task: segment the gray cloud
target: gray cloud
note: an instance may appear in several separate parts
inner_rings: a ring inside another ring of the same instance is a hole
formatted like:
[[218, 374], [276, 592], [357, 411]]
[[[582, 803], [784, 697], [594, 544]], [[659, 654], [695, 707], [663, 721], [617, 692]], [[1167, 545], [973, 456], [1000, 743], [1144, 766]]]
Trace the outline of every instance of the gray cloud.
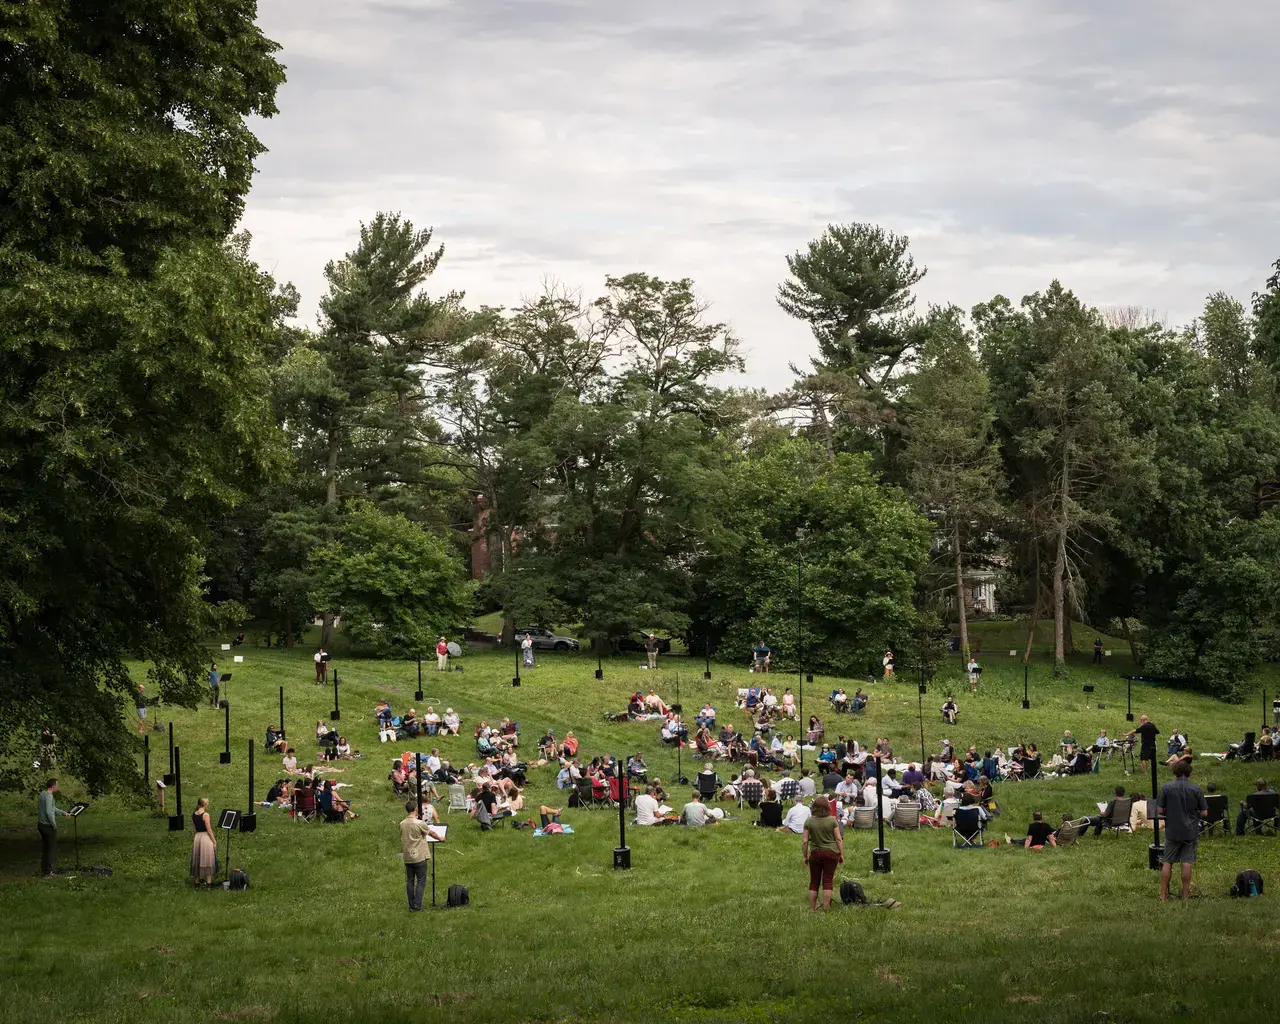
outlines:
[[1155, 2], [834, 4], [805, 0], [603, 3], [574, 0], [314, 0], [306, 5], [263, 0], [261, 18], [290, 69], [277, 117], [258, 126], [267, 145], [245, 220], [264, 265], [299, 284], [311, 309], [321, 295], [323, 264], [349, 248], [360, 220], [388, 208], [434, 227], [447, 252], [435, 288], [464, 289], [475, 303], [512, 304], [549, 274], [592, 294], [607, 274], [636, 270], [693, 278], [749, 349], [749, 383], [778, 388], [811, 348], [807, 332], [773, 306], [785, 259], [832, 221], [871, 220], [910, 236], [917, 261], [929, 265], [921, 300], [969, 305], [998, 292], [1017, 297], [1058, 277], [1090, 302], [1139, 304], [1188, 320], [1213, 289], [1246, 296], [1278, 255], [1274, 167], [1280, 164], [1280, 113], [1275, 108], [1280, 8]]

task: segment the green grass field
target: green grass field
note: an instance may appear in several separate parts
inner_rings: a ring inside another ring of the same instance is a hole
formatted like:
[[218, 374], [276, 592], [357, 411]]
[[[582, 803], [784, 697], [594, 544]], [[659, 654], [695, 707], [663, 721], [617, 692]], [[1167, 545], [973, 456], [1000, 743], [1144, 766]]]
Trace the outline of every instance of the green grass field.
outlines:
[[[1161, 905], [1147, 859], [1148, 834], [1090, 837], [1071, 849], [1033, 853], [1007, 848], [955, 852], [946, 831], [890, 832], [894, 874], [871, 875], [875, 831], [849, 831], [841, 877], [858, 877], [872, 898], [895, 897], [902, 910], [836, 907], [826, 915], [809, 915], [799, 839], [751, 828], [749, 814], [703, 830], [627, 828], [633, 870], [613, 871], [617, 812], [567, 811], [575, 836], [542, 838], [508, 828], [482, 834], [459, 815], [438, 863], [438, 891], [457, 881], [471, 887], [471, 907], [410, 916], [406, 909], [396, 825], [403, 812], [385, 779], [393, 755], [408, 744], [379, 746], [371, 708], [384, 695], [398, 712], [414, 704], [415, 666], [404, 663], [342, 661], [342, 730], [365, 755], [343, 777], [360, 819], [345, 825], [294, 824], [285, 812], [260, 808], [258, 832], [234, 838], [232, 860], [252, 875], [250, 892], [192, 891], [188, 879], [191, 830], [170, 834], [159, 812], [113, 797], [95, 803], [80, 820], [82, 862], [112, 866], [113, 876], [39, 879], [34, 799], [0, 801], [0, 914], [8, 931], [0, 964], [4, 1021], [390, 1020], [449, 1021], [1158, 1020], [1252, 1013], [1280, 948], [1280, 925], [1268, 902], [1225, 898], [1236, 871], [1253, 866], [1280, 887], [1280, 841], [1270, 838], [1204, 840], [1190, 905]], [[654, 674], [637, 669], [638, 658], [606, 661], [604, 682], [594, 680], [594, 658], [546, 655], [515, 690], [506, 653], [465, 657], [461, 674], [423, 671], [426, 696], [463, 714], [465, 736], [437, 744], [454, 763], [473, 759], [469, 726], [480, 719], [518, 718], [528, 751], [544, 728], [575, 729], [585, 755], [641, 749], [664, 782], [675, 777], [676, 760], [650, 723], [608, 724], [602, 716], [638, 687], [675, 699], [677, 670], [687, 715], [707, 697], [732, 718], [732, 694], [752, 676], [720, 665], [706, 682], [700, 663], [672, 657]], [[1021, 709], [1022, 664], [987, 645], [981, 693], [969, 697], [954, 659], [924, 698], [925, 743], [932, 753], [942, 736], [981, 747], [1031, 739], [1047, 750], [1067, 726], [1082, 738], [1124, 731], [1126, 659], [1119, 652], [1098, 670], [1079, 663], [1066, 681], [1054, 682], [1041, 659], [1031, 667], [1031, 710]], [[314, 687], [309, 652], [248, 649], [231, 682], [233, 764], [221, 766], [222, 712], [157, 709], [183, 751], [184, 814], [205, 794], [214, 809], [246, 806], [246, 742], [258, 743], [258, 796], [277, 777], [278, 759], [261, 753], [261, 734], [277, 714], [277, 687], [286, 687], [287, 725], [303, 761], [312, 758], [314, 723], [331, 708], [333, 690]], [[1051, 820], [1090, 813], [1118, 781], [1146, 792], [1150, 779], [1124, 778], [1113, 760], [1097, 776], [998, 786], [1004, 812], [989, 836], [1022, 835], [1033, 808]], [[1235, 708], [1184, 692], [1137, 686], [1133, 710], [1150, 714], [1164, 732], [1181, 725], [1197, 750], [1219, 749], [1260, 724], [1260, 700]], [[920, 754], [916, 687], [905, 680], [873, 687], [871, 709], [857, 720], [823, 714], [830, 734], [845, 731], [863, 742], [887, 735], [901, 756]], [[1260, 767], [1197, 760], [1194, 780], [1216, 782], [1237, 804]], [[552, 767], [532, 773], [527, 802], [558, 802]], [[961, 706], [961, 724], [947, 728], [935, 710], [950, 682]], [[806, 708], [826, 708], [829, 679], [806, 685]], [[153, 733], [152, 777], [164, 770], [164, 739]], [[63, 777], [59, 807], [83, 794], [74, 779]], [[72, 867], [71, 830], [62, 827], [61, 866]], [[773, 684], [797, 686], [796, 678], [775, 673]]]

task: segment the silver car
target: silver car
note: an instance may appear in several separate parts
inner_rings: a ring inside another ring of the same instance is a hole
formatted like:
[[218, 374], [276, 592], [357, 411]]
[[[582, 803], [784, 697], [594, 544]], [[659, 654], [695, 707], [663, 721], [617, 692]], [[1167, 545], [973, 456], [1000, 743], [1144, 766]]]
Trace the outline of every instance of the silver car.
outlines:
[[535, 649], [542, 650], [557, 650], [562, 651], [579, 649], [579, 641], [573, 637], [558, 635], [547, 629], [539, 627], [520, 627], [515, 630], [515, 642], [517, 646], [521, 645], [526, 634], [530, 636]]

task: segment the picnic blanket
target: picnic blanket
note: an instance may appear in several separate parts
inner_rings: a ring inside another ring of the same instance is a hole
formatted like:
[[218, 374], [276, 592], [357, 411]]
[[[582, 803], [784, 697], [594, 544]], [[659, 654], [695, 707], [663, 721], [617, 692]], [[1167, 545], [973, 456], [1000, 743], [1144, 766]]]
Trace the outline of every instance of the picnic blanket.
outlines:
[[575, 833], [571, 826], [562, 825], [563, 833], [547, 833], [541, 828], [534, 831], [533, 835], [536, 837], [542, 837], [546, 835], [560, 834], [571, 835]]

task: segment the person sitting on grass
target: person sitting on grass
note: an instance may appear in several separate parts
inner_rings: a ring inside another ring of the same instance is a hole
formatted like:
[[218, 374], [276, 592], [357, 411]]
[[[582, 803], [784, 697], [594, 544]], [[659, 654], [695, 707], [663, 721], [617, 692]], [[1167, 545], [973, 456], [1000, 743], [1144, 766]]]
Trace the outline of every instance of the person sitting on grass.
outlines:
[[810, 815], [810, 808], [805, 805], [803, 797], [797, 794], [792, 805], [787, 811], [782, 823], [776, 830], [783, 833], [788, 832], [795, 834], [802, 834], [804, 830], [804, 825]]
[[681, 824], [687, 827], [699, 827], [709, 824], [714, 824], [719, 820], [711, 816], [698, 791], [695, 789], [692, 794], [691, 799], [684, 807], [680, 819]]
[[676, 819], [663, 816], [660, 810], [661, 805], [659, 800], [655, 794], [653, 786], [648, 786], [644, 793], [637, 795], [635, 803], [636, 814], [633, 824], [644, 827], [675, 824]]
[[472, 791], [471, 796], [473, 803], [469, 816], [477, 821], [482, 832], [492, 830], [498, 803], [498, 798], [491, 787], [490, 783], [486, 781]]
[[1017, 844], [1006, 834], [1006, 843], [1019, 846], [1024, 849], [1031, 849], [1040, 850], [1047, 844], [1053, 847], [1057, 846], [1055, 830], [1043, 820], [1043, 813], [1037, 809], [1033, 813], [1033, 820], [1028, 826], [1026, 835], [1021, 844]]
[[729, 782], [722, 787], [716, 795], [717, 799], [725, 801], [737, 801], [739, 794], [740, 776], [734, 775]]
[[540, 825], [544, 829], [552, 823], [560, 824], [560, 815], [564, 810], [561, 808], [557, 808], [546, 805], [539, 805], [539, 811]]
[[643, 781], [647, 776], [648, 766], [644, 759], [641, 751], [637, 750], [635, 754], [627, 760], [626, 770], [629, 777]]
[[952, 725], [956, 724], [958, 713], [958, 706], [952, 697], [948, 696], [941, 706], [940, 710], [943, 717], [948, 723]]
[[288, 747], [285, 756], [282, 760], [283, 767], [285, 772], [292, 775], [302, 774], [298, 768], [296, 754], [294, 748]]
[[816, 758], [820, 770], [824, 773], [834, 767], [836, 760], [835, 752], [831, 748], [829, 744], [824, 743]]
[[789, 718], [794, 718], [798, 717], [796, 709], [796, 700], [790, 688], [787, 686], [782, 697], [782, 713]]
[[792, 734], [788, 734], [782, 745], [782, 757], [793, 767], [797, 766], [799, 762], [799, 745]]
[[276, 781], [269, 789], [264, 803], [281, 808], [287, 808], [291, 806], [293, 800], [290, 783], [287, 779], [281, 778]]
[[287, 751], [288, 745], [282, 734], [277, 731], [273, 725], [268, 725], [266, 728], [265, 747], [267, 751], [283, 753]]
[[859, 713], [867, 707], [869, 699], [868, 695], [859, 687], [851, 699], [849, 705], [851, 713]]
[[819, 717], [811, 714], [806, 732], [808, 746], [815, 746], [822, 741], [824, 734], [824, 727]]
[[442, 726], [444, 734], [458, 736], [460, 729], [461, 721], [460, 717], [451, 707], [447, 707], [442, 720]]
[[662, 715], [666, 715], [668, 711], [668, 705], [657, 695], [656, 690], [651, 689], [648, 694], [644, 699], [644, 706], [646, 710]]
[[755, 824], [760, 827], [780, 829], [783, 823], [782, 805], [774, 789], [770, 788], [765, 791], [764, 799], [759, 806], [760, 815], [758, 820]]
[[567, 730], [561, 749], [562, 755], [567, 758], [575, 758], [579, 748], [579, 742], [572, 730]]
[[336, 748], [337, 757], [341, 759], [354, 759], [355, 755], [345, 737], [340, 735]]

